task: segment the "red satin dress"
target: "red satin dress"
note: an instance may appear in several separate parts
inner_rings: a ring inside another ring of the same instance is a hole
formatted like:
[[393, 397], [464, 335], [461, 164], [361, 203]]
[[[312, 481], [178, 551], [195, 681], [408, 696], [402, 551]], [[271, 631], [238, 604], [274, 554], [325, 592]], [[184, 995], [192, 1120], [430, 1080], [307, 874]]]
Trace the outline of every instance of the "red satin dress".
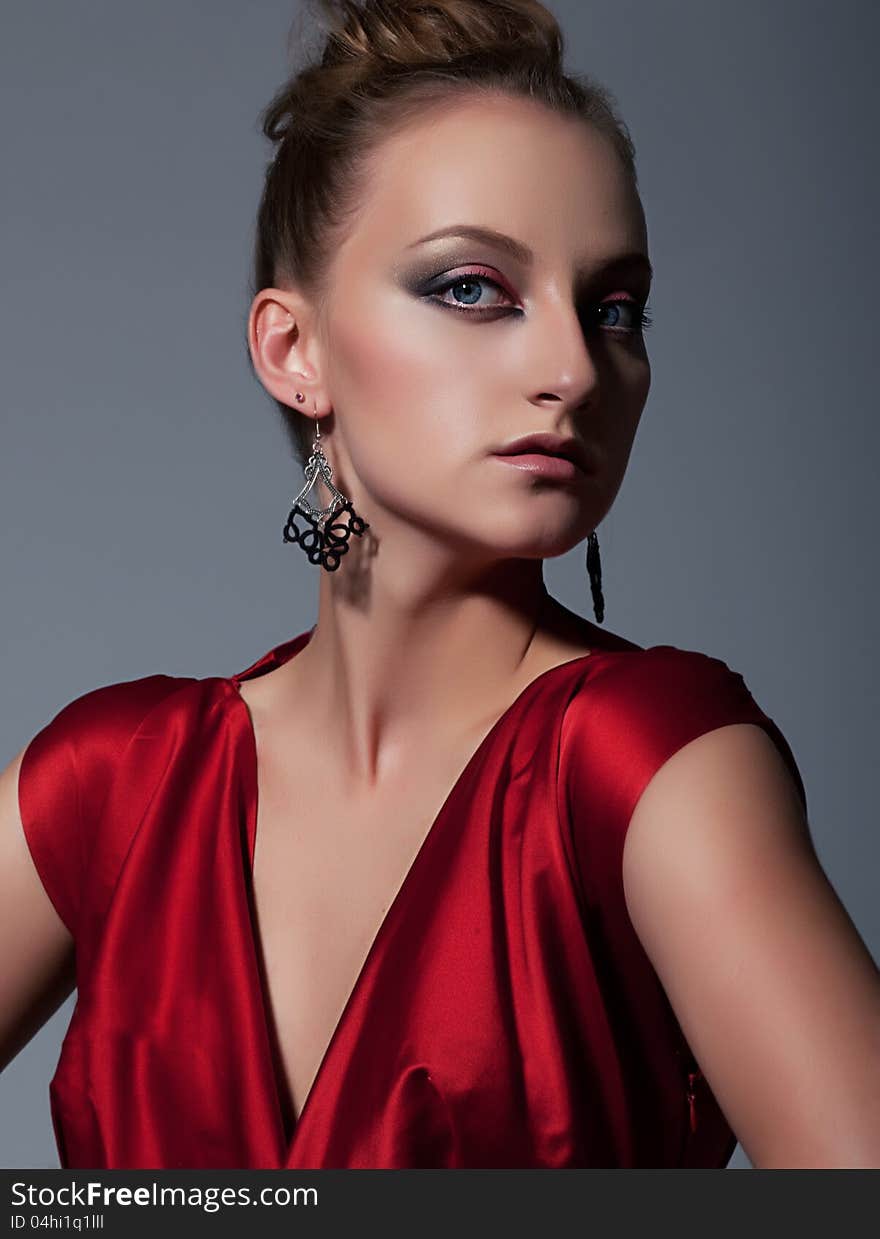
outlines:
[[286, 1130], [257, 944], [251, 882], [257, 807], [256, 747], [250, 716], [237, 685], [294, 658], [313, 630], [278, 645], [238, 676], [197, 678], [159, 674], [97, 688], [68, 703], [29, 743], [20, 772], [19, 800], [27, 841], [45, 889], [76, 942], [77, 1000], [48, 1092], [61, 1165], [70, 1168], [537, 1168], [725, 1166], [736, 1144], [627, 915], [622, 882], [622, 849], [629, 818], [651, 775], [683, 744], [721, 725], [747, 722], [763, 728], [778, 747], [806, 804], [803, 783], [785, 737], [755, 703], [741, 676], [715, 657], [664, 645], [643, 648], [597, 628], [593, 651], [542, 673], [526, 687], [485, 736], [450, 791], [370, 947], [293, 1132]]

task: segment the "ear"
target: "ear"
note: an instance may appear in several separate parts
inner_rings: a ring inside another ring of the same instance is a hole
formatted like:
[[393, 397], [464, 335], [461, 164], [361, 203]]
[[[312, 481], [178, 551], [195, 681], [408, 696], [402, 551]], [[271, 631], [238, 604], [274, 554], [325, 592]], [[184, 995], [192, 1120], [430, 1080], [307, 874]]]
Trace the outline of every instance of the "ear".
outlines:
[[[320, 380], [319, 346], [314, 313], [310, 303], [295, 290], [272, 288], [264, 288], [257, 293], [250, 307], [247, 334], [249, 348], [255, 371], [261, 383], [274, 398], [295, 409], [312, 411], [316, 408], [319, 417], [331, 411]], [[302, 402], [295, 402], [295, 392], [302, 392], [306, 399]]]

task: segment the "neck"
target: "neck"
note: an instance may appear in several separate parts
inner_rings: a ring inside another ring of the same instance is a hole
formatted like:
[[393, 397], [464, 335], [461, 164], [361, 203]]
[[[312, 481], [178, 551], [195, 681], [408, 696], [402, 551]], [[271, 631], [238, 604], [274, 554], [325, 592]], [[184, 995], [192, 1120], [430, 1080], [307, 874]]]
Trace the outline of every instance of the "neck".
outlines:
[[310, 718], [341, 746], [341, 756], [354, 784], [372, 785], [403, 770], [411, 755], [423, 746], [443, 743], [443, 736], [479, 732], [512, 700], [529, 665], [528, 657], [548, 601], [541, 560], [510, 559], [455, 575], [448, 561], [443, 570], [430, 571], [428, 556], [415, 557], [405, 568], [397, 561], [392, 571], [381, 572], [373, 560], [367, 589], [357, 588], [362, 564], [347, 555], [335, 573], [321, 573], [318, 619], [311, 640], [296, 661], [297, 695], [309, 702]]

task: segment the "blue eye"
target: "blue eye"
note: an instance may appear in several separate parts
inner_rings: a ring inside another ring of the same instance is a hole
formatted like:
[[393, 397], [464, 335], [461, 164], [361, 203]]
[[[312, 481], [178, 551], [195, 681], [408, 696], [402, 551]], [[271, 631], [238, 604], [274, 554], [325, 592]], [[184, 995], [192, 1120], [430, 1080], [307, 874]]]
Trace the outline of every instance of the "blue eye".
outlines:
[[[498, 282], [485, 275], [470, 273], [449, 278], [439, 284], [427, 295], [439, 304], [466, 314], [472, 314], [484, 309], [494, 309], [503, 308], [504, 302], [491, 305], [482, 304], [485, 299], [481, 297], [481, 285], [489, 286], [506, 297], [508, 295]], [[464, 290], [463, 295], [457, 296], [455, 301], [440, 300], [442, 295], [453, 290]], [[466, 306], [475, 306], [476, 310], [467, 310]]]
[[[610, 310], [615, 321], [599, 325], [608, 327], [611, 331], [623, 331], [627, 333], [640, 332], [650, 327], [653, 321], [652, 317], [647, 313], [647, 308], [630, 299], [618, 298], [601, 303], [597, 308], [599, 312]], [[634, 325], [620, 327], [617, 321], [620, 317], [620, 310], [622, 306], [635, 320]]]
[[[479, 318], [484, 318], [483, 311], [497, 310], [507, 308], [522, 312], [509, 301], [484, 305], [483, 286], [488, 286], [509, 300], [510, 294], [498, 282], [486, 274], [478, 272], [468, 272], [443, 279], [421, 293], [435, 303], [459, 313]], [[600, 303], [594, 307], [598, 314], [610, 313], [612, 322], [595, 322], [599, 327], [614, 334], [635, 335], [647, 329], [653, 321], [645, 308], [632, 298], [617, 298]], [[445, 295], [457, 290], [454, 301], [442, 299]], [[627, 315], [633, 320], [628, 326]]]

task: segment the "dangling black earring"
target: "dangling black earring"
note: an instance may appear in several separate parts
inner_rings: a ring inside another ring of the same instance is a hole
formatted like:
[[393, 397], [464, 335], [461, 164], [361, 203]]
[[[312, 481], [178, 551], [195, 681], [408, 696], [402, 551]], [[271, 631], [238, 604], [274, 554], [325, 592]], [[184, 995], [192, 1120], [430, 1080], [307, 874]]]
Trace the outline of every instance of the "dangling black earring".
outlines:
[[[360, 536], [370, 527], [354, 510], [352, 502], [332, 484], [332, 469], [325, 457], [320, 442], [320, 430], [316, 412], [315, 417], [315, 435], [310, 456], [305, 468], [305, 484], [295, 498], [283, 530], [283, 541], [298, 543], [306, 553], [311, 564], [320, 564], [326, 571], [334, 571], [338, 568], [341, 558], [349, 549], [349, 540], [352, 534]], [[331, 493], [331, 503], [325, 508], [313, 507], [304, 496], [317, 482], [319, 475]], [[296, 526], [295, 514], [302, 515], [312, 528], [301, 530]], [[335, 519], [342, 511], [349, 514], [348, 525]], [[296, 393], [297, 402], [303, 401], [303, 393]]]
[[601, 566], [598, 537], [594, 529], [590, 534], [588, 539], [586, 557], [586, 564], [589, 576], [595, 617], [598, 623], [602, 623], [604, 618], [604, 601], [601, 586]]

